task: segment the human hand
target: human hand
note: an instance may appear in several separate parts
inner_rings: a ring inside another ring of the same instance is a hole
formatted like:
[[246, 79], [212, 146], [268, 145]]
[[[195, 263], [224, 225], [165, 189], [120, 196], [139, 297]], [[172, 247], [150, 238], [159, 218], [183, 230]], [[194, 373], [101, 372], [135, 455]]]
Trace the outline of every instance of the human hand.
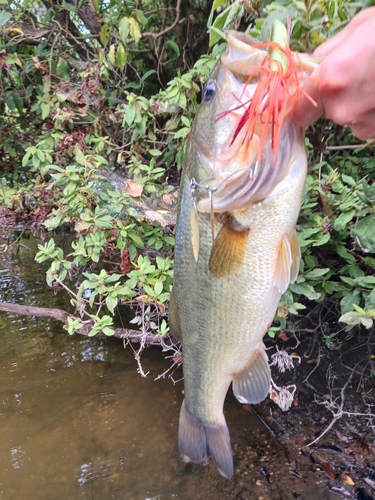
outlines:
[[315, 50], [314, 56], [325, 58], [314, 71], [304, 86], [305, 92], [318, 103], [315, 108], [304, 94], [295, 106], [294, 115], [295, 122], [304, 127], [312, 123], [322, 115], [342, 126], [349, 126], [354, 134], [361, 139], [375, 138], [375, 7], [370, 7], [358, 13], [343, 30], [325, 42]]

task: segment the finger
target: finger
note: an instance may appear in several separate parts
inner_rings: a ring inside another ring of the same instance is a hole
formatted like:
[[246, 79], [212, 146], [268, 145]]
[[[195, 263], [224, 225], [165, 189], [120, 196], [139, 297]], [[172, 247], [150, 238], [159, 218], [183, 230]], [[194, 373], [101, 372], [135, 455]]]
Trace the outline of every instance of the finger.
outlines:
[[[293, 111], [293, 118], [296, 123], [302, 127], [306, 127], [314, 122], [323, 115], [324, 111], [323, 103], [320, 98], [320, 82], [314, 78], [315, 71], [303, 87], [303, 93], [296, 105]], [[314, 101], [316, 105], [313, 104]]]
[[357, 137], [362, 140], [373, 139], [375, 138], [375, 117], [372, 116], [360, 122], [356, 123], [352, 123], [350, 126], [352, 133]]
[[314, 56], [321, 57], [326, 57], [339, 46], [341, 45], [343, 41], [347, 38], [346, 29], [349, 27], [347, 26], [337, 34], [330, 38], [315, 49]]

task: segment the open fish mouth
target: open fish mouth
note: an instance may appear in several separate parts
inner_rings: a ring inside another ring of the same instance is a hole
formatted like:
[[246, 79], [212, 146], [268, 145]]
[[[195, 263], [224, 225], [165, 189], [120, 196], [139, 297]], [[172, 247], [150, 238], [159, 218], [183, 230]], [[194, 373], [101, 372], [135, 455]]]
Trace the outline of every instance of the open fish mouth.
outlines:
[[[290, 162], [289, 161], [291, 155], [293, 155], [292, 149], [297, 133], [297, 127], [289, 126], [288, 136], [282, 137], [283, 145], [279, 152], [276, 164], [274, 164], [272, 153], [263, 155], [260, 161], [254, 160], [252, 164], [245, 168], [240, 168], [230, 173], [225, 178], [225, 172], [215, 176], [215, 183], [209, 179], [203, 186], [207, 193], [198, 201], [197, 206], [198, 212], [207, 213], [213, 212], [220, 213], [238, 210], [244, 210], [254, 203], [262, 200], [268, 196], [279, 182], [288, 174]], [[209, 163], [210, 161], [203, 153], [199, 153], [204, 163]], [[216, 161], [220, 165], [220, 158]]]

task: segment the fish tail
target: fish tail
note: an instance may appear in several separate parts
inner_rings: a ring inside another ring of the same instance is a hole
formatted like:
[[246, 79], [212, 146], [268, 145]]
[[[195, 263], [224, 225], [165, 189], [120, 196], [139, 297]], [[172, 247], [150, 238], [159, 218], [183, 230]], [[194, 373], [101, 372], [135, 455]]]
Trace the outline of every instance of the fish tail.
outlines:
[[184, 400], [181, 408], [179, 424], [178, 442], [180, 455], [185, 462], [201, 463], [211, 457], [223, 477], [230, 479], [233, 474], [233, 459], [229, 433], [226, 423], [214, 425], [205, 425], [187, 410]]

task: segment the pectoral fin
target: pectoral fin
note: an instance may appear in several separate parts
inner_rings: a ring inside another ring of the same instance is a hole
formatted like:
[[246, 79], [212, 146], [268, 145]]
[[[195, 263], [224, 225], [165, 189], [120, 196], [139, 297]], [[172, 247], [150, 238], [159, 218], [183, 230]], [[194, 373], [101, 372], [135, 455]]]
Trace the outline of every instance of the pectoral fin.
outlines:
[[287, 289], [290, 283], [296, 280], [299, 271], [300, 255], [300, 248], [295, 229], [293, 232], [291, 236], [283, 235], [283, 236], [277, 248], [275, 269], [274, 274], [274, 283], [278, 288], [281, 293], [284, 293]]
[[225, 223], [220, 230], [213, 244], [209, 261], [209, 269], [212, 276], [220, 278], [227, 276], [239, 270], [243, 262], [245, 256], [250, 229], [239, 224], [233, 217], [229, 216], [228, 220]]
[[238, 374], [236, 376], [233, 381], [233, 391], [235, 396], [240, 403], [255, 404], [264, 400], [269, 392], [271, 376], [267, 356], [263, 344], [260, 344], [258, 349], [255, 350], [246, 369]]

